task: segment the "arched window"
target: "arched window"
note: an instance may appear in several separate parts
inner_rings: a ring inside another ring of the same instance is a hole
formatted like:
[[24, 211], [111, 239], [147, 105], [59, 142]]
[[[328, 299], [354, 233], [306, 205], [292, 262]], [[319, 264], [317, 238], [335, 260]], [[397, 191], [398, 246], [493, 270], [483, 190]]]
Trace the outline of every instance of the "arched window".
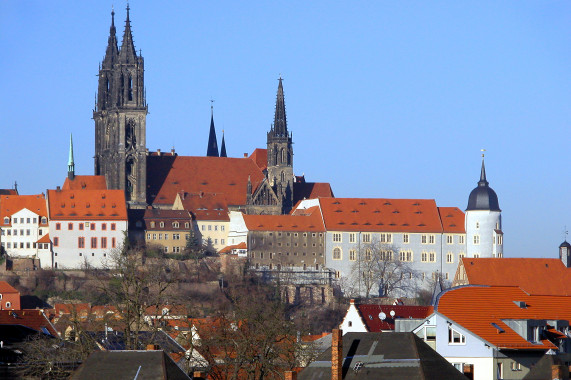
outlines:
[[8, 224], [10, 223], [10, 219], [9, 217], [5, 217], [4, 220], [4, 224]]
[[287, 163], [287, 153], [285, 149], [283, 147], [281, 150], [281, 164], [283, 164]]
[[131, 75], [130, 77], [129, 75], [128, 82], [128, 100], [131, 101], [133, 100], [132, 80], [132, 79]]
[[341, 260], [341, 249], [338, 247], [337, 247], [333, 249], [333, 260]]

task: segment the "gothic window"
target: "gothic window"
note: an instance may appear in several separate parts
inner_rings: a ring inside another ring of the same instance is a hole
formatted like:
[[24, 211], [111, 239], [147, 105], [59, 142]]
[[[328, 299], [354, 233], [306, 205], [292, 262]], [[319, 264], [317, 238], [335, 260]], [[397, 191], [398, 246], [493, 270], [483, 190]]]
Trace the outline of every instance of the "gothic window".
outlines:
[[281, 164], [283, 164], [287, 163], [287, 154], [286, 150], [282, 148], [281, 151]]
[[285, 172], [281, 172], [281, 181], [284, 182], [285, 180]]
[[128, 100], [131, 101], [133, 100], [132, 80], [132, 79], [131, 75], [130, 77], [129, 75], [128, 82]]
[[136, 135], [135, 130], [136, 124], [135, 120], [131, 118], [132, 119], [128, 119], [125, 132], [125, 140], [126, 150], [131, 150], [135, 149], [136, 145]]

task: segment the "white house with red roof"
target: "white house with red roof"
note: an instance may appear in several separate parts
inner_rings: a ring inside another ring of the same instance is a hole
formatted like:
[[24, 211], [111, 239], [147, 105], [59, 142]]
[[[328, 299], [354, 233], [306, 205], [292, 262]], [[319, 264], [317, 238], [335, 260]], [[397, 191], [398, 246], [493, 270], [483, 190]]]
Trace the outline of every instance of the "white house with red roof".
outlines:
[[0, 199], [0, 234], [1, 244], [9, 256], [23, 258], [32, 258], [39, 259], [41, 267], [46, 268], [52, 268], [52, 253], [48, 225], [48, 216], [45, 196], [41, 194], [39, 195], [3, 195]]
[[127, 214], [124, 190], [90, 189], [75, 189], [63, 190], [58, 188], [57, 190], [48, 190], [47, 199], [48, 206], [50, 235], [53, 243], [53, 252], [54, 268], [79, 268], [87, 263], [94, 267], [105, 267], [109, 254], [122, 246], [127, 228]]

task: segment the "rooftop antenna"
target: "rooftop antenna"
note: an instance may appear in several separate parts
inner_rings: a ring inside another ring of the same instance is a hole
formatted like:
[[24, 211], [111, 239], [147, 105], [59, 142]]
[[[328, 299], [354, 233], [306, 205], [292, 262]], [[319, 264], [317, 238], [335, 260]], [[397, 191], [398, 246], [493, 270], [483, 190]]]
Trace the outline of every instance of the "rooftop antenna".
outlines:
[[564, 241], [567, 241], [568, 231], [566, 227], [566, 226], [565, 224], [563, 233], [564, 237]]

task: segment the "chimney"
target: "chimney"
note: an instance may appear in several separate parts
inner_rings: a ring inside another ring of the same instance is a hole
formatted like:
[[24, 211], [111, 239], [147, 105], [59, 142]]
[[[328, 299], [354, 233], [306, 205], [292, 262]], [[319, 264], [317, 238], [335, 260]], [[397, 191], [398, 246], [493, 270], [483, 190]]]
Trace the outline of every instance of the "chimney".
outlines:
[[175, 156], [175, 151], [174, 146], [171, 150], [171, 155], [174, 156]]
[[193, 380], [206, 380], [206, 372], [200, 371], [194, 371], [192, 377]]
[[331, 361], [332, 365], [331, 372], [331, 380], [342, 380], [342, 374], [343, 354], [342, 333], [342, 329], [332, 329], [332, 357]]
[[244, 158], [248, 158], [248, 153], [244, 153]]
[[297, 372], [293, 371], [286, 371], [284, 374], [284, 380], [297, 380]]
[[146, 350], [149, 351], [155, 350], [159, 350], [159, 345], [155, 344], [149, 344], [146, 346]]
[[159, 149], [157, 149], [157, 155], [160, 156], [161, 156], [161, 150]]
[[551, 379], [554, 380], [568, 380], [569, 378], [569, 374], [568, 372], [566, 373], [568, 370], [568, 367], [562, 365], [554, 364], [551, 367]]

